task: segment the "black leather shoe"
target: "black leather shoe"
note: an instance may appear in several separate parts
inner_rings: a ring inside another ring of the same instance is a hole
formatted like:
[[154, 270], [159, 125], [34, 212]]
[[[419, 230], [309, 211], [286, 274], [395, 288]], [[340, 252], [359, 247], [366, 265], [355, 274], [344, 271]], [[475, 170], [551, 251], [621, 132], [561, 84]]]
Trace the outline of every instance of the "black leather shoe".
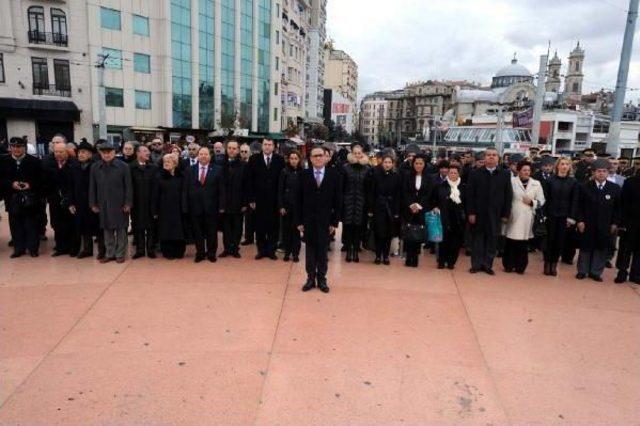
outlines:
[[290, 256], [289, 254], [285, 254], [284, 258], [283, 256], [283, 261], [285, 262], [289, 262], [290, 260]]
[[484, 268], [483, 271], [487, 274], [492, 276], [495, 275], [495, 271], [494, 273], [493, 269], [489, 268]]
[[135, 260], [136, 259], [138, 259], [144, 257], [144, 253], [138, 252], [136, 252], [131, 258]]
[[36, 250], [30, 252], [30, 256], [33, 258], [39, 257], [39, 252]]
[[214, 255], [211, 255], [207, 256], [207, 258], [211, 263], [215, 263], [217, 261], [217, 257]]
[[217, 256], [220, 258], [224, 258], [228, 257], [230, 253], [226, 250], [224, 250]]
[[149, 252], [147, 255], [148, 258], [153, 259], [157, 258], [156, 254], [154, 253], [156, 252]]
[[196, 255], [194, 261], [195, 263], [199, 263], [203, 261], [204, 261], [205, 257], [204, 255]]
[[381, 258], [377, 257], [376, 257], [374, 261], [374, 264], [379, 265], [382, 263]]
[[505, 268], [504, 272], [505, 271], [507, 273], [511, 273], [513, 272], [513, 268]]
[[622, 284], [626, 282], [626, 278], [622, 274], [618, 274], [614, 280], [614, 283], [618, 284]]
[[324, 293], [329, 293], [330, 289], [326, 282], [324, 281], [322, 281], [318, 283], [318, 288]]
[[310, 279], [309, 278], [302, 288], [302, 289], [303, 292], [307, 292], [313, 289], [316, 285], [314, 280]]
[[258, 253], [258, 254], [255, 255], [255, 260], [260, 260], [265, 257], [263, 254]]
[[605, 267], [609, 269], [613, 268], [613, 266], [611, 262], [612, 261], [606, 261], [605, 266]]
[[469, 272], [472, 274], [475, 274], [479, 272], [481, 270], [471, 267], [473, 268], [470, 268]]
[[298, 255], [294, 255], [292, 258], [292, 259], [294, 263], [298, 263], [300, 260], [299, 261], [299, 257]]
[[389, 258], [383, 258], [383, 264], [386, 265], [390, 265], [390, 261]]
[[590, 277], [593, 281], [601, 283], [602, 281], [603, 283], [603, 281], [602, 277], [594, 275], [590, 275]]
[[10, 257], [11, 259], [18, 258], [25, 254], [24, 252], [15, 252], [10, 255]]
[[278, 259], [277, 255], [274, 253], [273, 253], [268, 256], [271, 260], [277, 261]]
[[577, 273], [579, 274], [576, 274], [575, 278], [579, 280], [584, 280], [586, 278], [586, 274], [581, 273]]
[[58, 257], [66, 254], [68, 254], [60, 251], [54, 251], [51, 255], [51, 257]]
[[239, 252], [237, 251], [235, 252], [234, 252], [232, 256], [237, 259], [240, 258], [241, 258], [241, 256]]
[[89, 257], [91, 257], [94, 255], [91, 253], [86, 252], [82, 252], [77, 255], [77, 259], [81, 259]]
[[456, 265], [450, 264], [446, 267], [450, 270], [454, 270], [455, 266]]
[[445, 265], [441, 263], [438, 263], [437, 268], [438, 269], [444, 269], [445, 267]]

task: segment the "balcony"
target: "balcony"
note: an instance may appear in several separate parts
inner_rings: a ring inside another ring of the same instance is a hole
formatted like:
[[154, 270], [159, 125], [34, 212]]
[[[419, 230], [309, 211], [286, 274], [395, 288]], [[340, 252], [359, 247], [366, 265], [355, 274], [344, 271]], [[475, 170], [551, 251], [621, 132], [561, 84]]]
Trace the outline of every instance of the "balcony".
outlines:
[[59, 33], [45, 32], [35, 30], [37, 31], [28, 31], [28, 39], [29, 43], [33, 44], [54, 46], [63, 47], [68, 47], [68, 34]]
[[33, 85], [33, 95], [51, 96], [66, 97], [71, 97], [71, 87], [58, 87], [51, 85]]

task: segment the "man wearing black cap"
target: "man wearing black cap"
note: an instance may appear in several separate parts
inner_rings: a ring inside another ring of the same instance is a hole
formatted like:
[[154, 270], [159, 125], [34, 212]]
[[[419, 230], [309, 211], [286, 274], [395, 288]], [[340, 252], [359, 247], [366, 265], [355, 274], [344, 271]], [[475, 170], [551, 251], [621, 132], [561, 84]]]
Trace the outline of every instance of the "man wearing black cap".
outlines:
[[575, 177], [580, 183], [584, 183], [588, 181], [591, 177], [592, 171], [592, 164], [596, 158], [594, 149], [588, 148], [582, 151], [582, 158], [577, 164], [575, 170]]
[[608, 160], [598, 159], [592, 163], [594, 179], [582, 185], [579, 193], [576, 219], [578, 232], [580, 237], [577, 279], [583, 279], [588, 276], [598, 282], [602, 282], [602, 274], [605, 266], [607, 250], [609, 246], [611, 235], [615, 235], [620, 221], [620, 194], [621, 190], [619, 186], [607, 180], [609, 165]]
[[14, 136], [10, 141], [10, 155], [3, 157], [0, 166], [0, 192], [4, 194], [6, 210], [9, 216], [9, 225], [14, 248], [14, 253], [9, 257], [14, 258], [22, 256], [28, 251], [32, 257], [37, 257], [39, 253], [39, 239], [36, 221], [37, 211], [36, 204], [42, 190], [41, 186], [42, 178], [41, 165], [38, 159], [26, 153], [26, 140]]
[[97, 236], [98, 242], [98, 260], [105, 258], [104, 234], [99, 229], [99, 218], [97, 214], [91, 210], [89, 202], [90, 175], [91, 167], [94, 163], [93, 157], [96, 152], [95, 148], [84, 139], [78, 147], [78, 161], [72, 169], [71, 174], [69, 197], [69, 210], [74, 216], [75, 225], [74, 246], [79, 252], [76, 258], [80, 259], [93, 256], [93, 238]]
[[98, 140], [97, 143], [101, 159], [91, 167], [89, 199], [92, 211], [99, 214], [100, 220], [100, 227], [103, 231], [106, 249], [106, 256], [99, 262], [106, 263], [114, 260], [118, 263], [124, 263], [128, 245], [127, 234], [127, 229], [129, 225], [129, 216], [133, 200], [133, 190], [130, 171], [127, 164], [115, 158], [115, 147], [112, 143]]
[[544, 189], [544, 187], [553, 174], [553, 170], [556, 162], [555, 158], [551, 156], [543, 156], [540, 160], [540, 168], [534, 173], [532, 177], [542, 183]]

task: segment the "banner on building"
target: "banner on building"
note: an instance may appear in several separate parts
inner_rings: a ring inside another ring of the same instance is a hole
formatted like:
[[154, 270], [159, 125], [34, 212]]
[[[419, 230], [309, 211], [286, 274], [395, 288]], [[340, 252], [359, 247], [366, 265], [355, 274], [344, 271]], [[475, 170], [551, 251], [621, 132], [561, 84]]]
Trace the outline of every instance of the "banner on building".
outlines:
[[521, 112], [515, 112], [512, 114], [513, 118], [513, 128], [532, 128], [533, 124], [533, 107]]

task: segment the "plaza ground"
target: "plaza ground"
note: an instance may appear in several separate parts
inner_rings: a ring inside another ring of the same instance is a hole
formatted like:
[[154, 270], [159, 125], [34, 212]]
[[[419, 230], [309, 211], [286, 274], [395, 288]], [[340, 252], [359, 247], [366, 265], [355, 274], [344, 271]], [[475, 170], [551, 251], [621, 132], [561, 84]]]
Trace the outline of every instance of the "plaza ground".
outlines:
[[544, 277], [539, 253], [534, 255], [525, 277], [498, 272], [496, 277], [468, 274], [468, 258], [463, 257], [456, 271], [436, 270], [433, 256], [422, 256], [419, 269], [406, 268], [395, 258], [390, 267], [372, 265], [372, 255], [365, 254], [360, 264], [344, 264], [337, 249], [331, 253], [329, 281], [333, 288], [330, 294], [300, 292], [305, 277], [303, 264], [252, 260], [255, 248], [243, 248], [243, 259], [224, 259], [215, 264], [144, 259], [100, 266], [94, 259], [50, 258], [51, 240], [38, 258], [9, 259], [7, 221], [3, 211], [0, 235], [0, 424], [47, 425], [199, 425], [222, 424], [260, 425], [523, 424], [640, 424], [640, 290], [630, 285], [614, 285], [612, 270], [607, 270], [605, 284], [574, 280], [575, 268], [562, 265], [558, 278]]

